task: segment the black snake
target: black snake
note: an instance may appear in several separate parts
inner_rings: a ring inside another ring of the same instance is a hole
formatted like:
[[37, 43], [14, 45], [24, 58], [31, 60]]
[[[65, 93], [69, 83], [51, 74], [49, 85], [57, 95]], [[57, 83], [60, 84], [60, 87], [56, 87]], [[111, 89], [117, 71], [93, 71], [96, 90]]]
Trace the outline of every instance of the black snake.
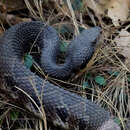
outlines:
[[[68, 77], [72, 69], [76, 69], [78, 67], [83, 63], [89, 60], [93, 53], [95, 46], [97, 40], [100, 34], [100, 28], [96, 27], [85, 30], [77, 37], [72, 41], [68, 48], [64, 64], [57, 64], [57, 56], [59, 53], [59, 47], [60, 43], [59, 41], [59, 37], [55, 29], [41, 22], [38, 21], [26, 22], [18, 24], [13, 26], [4, 33], [0, 40], [0, 73], [4, 79], [10, 79], [11, 82], [27, 93], [39, 104], [39, 101], [36, 95], [33, 84], [39, 95], [42, 95], [42, 100], [46, 114], [47, 118], [53, 122], [58, 120], [64, 124], [65, 128], [84, 130], [94, 130], [98, 129], [103, 130], [116, 130], [120, 129], [114, 122], [111, 118], [110, 113], [105, 110], [99, 106], [84, 98], [78, 95], [65, 90], [44, 80], [32, 72], [23, 65], [23, 57], [29, 50], [34, 42], [39, 46], [41, 51], [40, 60], [40, 64], [43, 69], [47, 74], [55, 77], [60, 78]], [[72, 128], [72, 123], [74, 127]]]

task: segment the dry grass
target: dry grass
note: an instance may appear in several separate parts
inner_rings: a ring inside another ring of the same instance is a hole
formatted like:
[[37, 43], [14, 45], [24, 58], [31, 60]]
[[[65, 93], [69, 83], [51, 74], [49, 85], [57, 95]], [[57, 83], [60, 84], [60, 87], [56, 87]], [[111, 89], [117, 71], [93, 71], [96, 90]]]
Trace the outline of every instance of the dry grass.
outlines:
[[[34, 5], [27, 0], [25, 0], [26, 5], [29, 10], [31, 15], [36, 19], [41, 20], [55, 27], [61, 27], [68, 22], [72, 24], [66, 24], [74, 29], [73, 35], [79, 34], [79, 27], [87, 28], [91, 25], [98, 25], [102, 26], [103, 30], [103, 34], [102, 41], [95, 53], [93, 57], [83, 70], [82, 70], [76, 75], [67, 81], [63, 81], [56, 79], [51, 78], [45, 75], [44, 73], [37, 64], [34, 65], [38, 72], [40, 73], [49, 80], [54, 83], [58, 85], [61, 83], [72, 86], [72, 88], [75, 88], [79, 90], [78, 92], [73, 89], [70, 90], [78, 93], [83, 96], [91, 96], [89, 100], [96, 101], [104, 107], [108, 108], [113, 115], [119, 119], [121, 123], [120, 125], [125, 129], [125, 122], [130, 115], [130, 110], [128, 102], [130, 103], [130, 94], [128, 78], [130, 71], [124, 63], [122, 58], [120, 58], [119, 52], [119, 48], [117, 48], [115, 43], [113, 43], [113, 38], [118, 34], [118, 28], [114, 28], [113, 23], [106, 24], [106, 20], [103, 20], [95, 14], [97, 12], [93, 12], [87, 8], [82, 11], [80, 10], [73, 10], [72, 5], [70, 0], [67, 0], [67, 4], [59, 4], [58, 1], [45, 3], [49, 6], [53, 5], [53, 8], [49, 8], [44, 5], [42, 7], [42, 0], [34, 0]], [[34, 124], [36, 130], [38, 129], [42, 130], [43, 126], [41, 120], [43, 118], [45, 130], [47, 130], [47, 125], [45, 113], [43, 107], [39, 108], [33, 100], [29, 97], [34, 103], [38, 109], [40, 114], [40, 118], [35, 125], [33, 119], [32, 121]], [[0, 121], [4, 119], [9, 125], [8, 121], [9, 113], [13, 108], [17, 108], [17, 106], [12, 106], [12, 104], [7, 104], [8, 106], [7, 110], [2, 112], [1, 115]], [[95, 83], [94, 77], [100, 75], [106, 78], [106, 86], [101, 86]], [[91, 88], [87, 87], [86, 89], [83, 89], [83, 83], [87, 80], [86, 75], [91, 72], [92, 77], [90, 77], [89, 81], [91, 85]], [[0, 103], [0, 109], [3, 110], [5, 106], [5, 98], [4, 101]], [[118, 75], [108, 74], [109, 71], [118, 72]], [[69, 41], [70, 39], [63, 36], [61, 36], [62, 40]], [[25, 126], [30, 123], [27, 121], [24, 126]], [[26, 120], [26, 116], [24, 114], [24, 120]], [[111, 27], [111, 33], [109, 31]], [[32, 83], [32, 87], [33, 85], [35, 83]], [[91, 93], [89, 92], [91, 89]], [[3, 100], [3, 98], [0, 99]], [[3, 28], [3, 23], [2, 26]], [[34, 88], [35, 90], [35, 85]]]

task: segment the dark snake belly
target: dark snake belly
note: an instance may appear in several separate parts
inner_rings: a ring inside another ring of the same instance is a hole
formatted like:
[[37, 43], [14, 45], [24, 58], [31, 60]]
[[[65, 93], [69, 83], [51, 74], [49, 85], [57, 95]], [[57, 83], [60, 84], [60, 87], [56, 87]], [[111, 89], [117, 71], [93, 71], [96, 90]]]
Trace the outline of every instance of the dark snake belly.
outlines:
[[[89, 60], [94, 51], [95, 43], [100, 33], [100, 28], [97, 27], [83, 31], [80, 36], [76, 37], [69, 46], [66, 55], [65, 63], [60, 65], [56, 64], [56, 58], [59, 52], [59, 38], [55, 30], [51, 27], [46, 25], [41, 22], [36, 22], [22, 23], [14, 26], [7, 30], [1, 38], [0, 43], [0, 73], [4, 79], [9, 79], [16, 85], [21, 89], [27, 93], [35, 100], [38, 105], [40, 104], [37, 96], [36, 91], [38, 92], [38, 95], [42, 95], [41, 98], [46, 113], [47, 119], [50, 119], [53, 123], [56, 120], [61, 120], [64, 124], [68, 124], [69, 129], [73, 121], [74, 127], [83, 130], [89, 130], [87, 129], [95, 130], [103, 126], [105, 122], [111, 120], [110, 113], [104, 110], [104, 109], [88, 100], [78, 95], [65, 90], [61, 88], [46, 81], [33, 73], [22, 64], [23, 57], [28, 51], [34, 42], [34, 40], [41, 50], [40, 63], [42, 69], [48, 74], [55, 77], [60, 78], [68, 77], [72, 70], [78, 67], [83, 63]], [[113, 129], [111, 128], [108, 130], [116, 130], [114, 126]], [[36, 90], [35, 92], [34, 87]]]

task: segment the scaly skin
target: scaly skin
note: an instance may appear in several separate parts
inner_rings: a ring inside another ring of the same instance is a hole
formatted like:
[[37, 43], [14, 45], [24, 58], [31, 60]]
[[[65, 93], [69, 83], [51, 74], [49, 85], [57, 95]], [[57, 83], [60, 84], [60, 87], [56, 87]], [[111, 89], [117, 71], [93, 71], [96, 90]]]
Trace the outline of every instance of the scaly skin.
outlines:
[[[88, 61], [91, 57], [93, 53], [96, 42], [100, 34], [100, 29], [101, 28], [97, 27], [83, 31], [80, 35], [73, 40], [68, 49], [66, 56], [65, 63], [61, 65], [56, 65], [56, 58], [58, 54], [59, 50], [59, 38], [56, 32], [52, 27], [45, 25], [42, 22], [36, 21], [35, 22], [23, 23], [14, 26], [7, 30], [1, 38], [0, 43], [0, 73], [2, 77], [6, 80], [7, 79], [11, 81], [15, 85], [16, 85], [27, 93], [35, 100], [38, 105], [40, 105], [39, 101], [36, 94], [35, 90], [37, 90], [39, 96], [41, 97], [48, 120], [51, 120], [55, 125], [56, 121], [61, 127], [72, 129], [78, 128], [81, 130], [94, 130], [98, 129], [103, 130], [107, 129], [103, 129], [106, 123], [111, 120], [110, 113], [104, 110], [104, 109], [88, 100], [76, 94], [72, 93], [52, 84], [31, 72], [31, 71], [24, 66], [22, 60], [24, 55], [28, 52], [35, 40], [37, 44], [41, 49], [41, 57], [40, 63], [45, 72], [55, 77], [62, 78], [69, 76], [72, 70], [79, 66], [83, 63]], [[113, 127], [108, 130], [119, 130]]]

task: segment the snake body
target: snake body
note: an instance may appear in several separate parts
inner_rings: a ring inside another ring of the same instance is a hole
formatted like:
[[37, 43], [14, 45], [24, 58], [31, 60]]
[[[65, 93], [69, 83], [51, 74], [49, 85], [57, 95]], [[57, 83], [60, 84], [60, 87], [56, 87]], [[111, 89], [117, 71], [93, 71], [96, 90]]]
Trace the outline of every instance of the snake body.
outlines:
[[[37, 21], [33, 21], [31, 22], [26, 22], [18, 24], [13, 26], [4, 33], [0, 40], [0, 73], [5, 80], [8, 79], [16, 85], [21, 89], [27, 93], [35, 100], [38, 105], [40, 105], [36, 92], [37, 91], [41, 98], [46, 113], [47, 119], [52, 121], [53, 123], [58, 120], [64, 124], [65, 128], [69, 128], [72, 129], [77, 128], [80, 130], [95, 130], [99, 129], [104, 130], [118, 130], [114, 127], [109, 129], [103, 129], [105, 123], [110, 121], [111, 119], [110, 113], [99, 106], [84, 98], [78, 95], [58, 87], [43, 79], [37, 75], [32, 72], [23, 65], [23, 57], [29, 50], [34, 42], [39, 46], [41, 50], [40, 61], [41, 68], [49, 75], [59, 78], [63, 78], [69, 76], [72, 70], [78, 67], [83, 63], [89, 60], [93, 53], [94, 49], [96, 43], [95, 43], [100, 34], [100, 28], [96, 27], [89, 29], [85, 30], [77, 37], [72, 41], [68, 48], [64, 64], [56, 64], [57, 56], [59, 52], [59, 46], [60, 44], [58, 35], [55, 29], [41, 22]], [[73, 125], [74, 127], [70, 126]]]

